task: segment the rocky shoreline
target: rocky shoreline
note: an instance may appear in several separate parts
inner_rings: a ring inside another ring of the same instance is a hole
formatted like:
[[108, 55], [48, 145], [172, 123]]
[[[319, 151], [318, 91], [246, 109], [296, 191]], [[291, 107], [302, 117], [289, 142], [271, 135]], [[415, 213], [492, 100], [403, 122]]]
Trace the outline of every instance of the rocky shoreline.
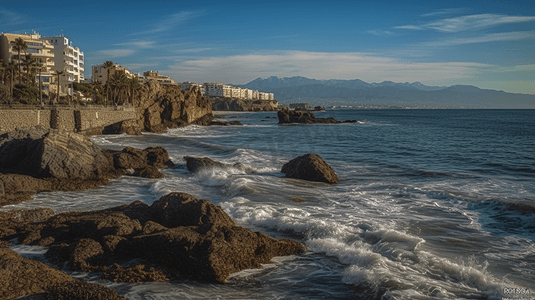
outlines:
[[[206, 200], [201, 200], [184, 193], [172, 193], [162, 197], [150, 206], [140, 201], [104, 210], [84, 212], [72, 212], [56, 214], [51, 209], [41, 209], [0, 212], [0, 242], [0, 278], [9, 278], [10, 283], [0, 288], [0, 298], [7, 299], [37, 293], [53, 293], [55, 289], [75, 280], [60, 270], [90, 272], [99, 276], [101, 280], [116, 282], [139, 282], [193, 279], [202, 281], [224, 283], [230, 274], [244, 269], [259, 268], [276, 256], [297, 255], [306, 252], [306, 247], [301, 243], [287, 239], [277, 239], [240, 227], [219, 207]], [[55, 268], [50, 267], [42, 263], [21, 257], [7, 248], [14, 239], [25, 245], [47, 246], [46, 258]], [[38, 277], [47, 277], [45, 281], [40, 282]]]
[[[22, 299], [125, 299], [113, 290], [101, 285], [78, 281], [64, 272], [91, 272], [104, 281], [119, 282], [141, 282], [191, 279], [210, 282], [224, 283], [229, 275], [244, 269], [259, 268], [276, 256], [297, 255], [305, 253], [307, 249], [302, 243], [288, 239], [278, 239], [239, 226], [219, 207], [207, 200], [197, 199], [186, 193], [171, 193], [148, 205], [140, 201], [103, 210], [61, 213], [57, 214], [49, 208], [4, 211], [0, 212], [0, 299], [9, 299], [26, 296]], [[83, 135], [39, 127], [33, 127], [0, 135], [0, 206], [28, 200], [37, 192], [80, 190], [96, 187], [121, 176], [136, 176], [150, 178], [161, 178], [166, 176], [158, 170], [175, 167], [165, 149], [160, 147], [141, 149], [127, 147], [120, 151], [104, 150]], [[308, 154], [290, 161], [282, 170], [288, 177], [322, 182], [337, 183], [336, 174], [318, 155]], [[48, 264], [22, 257], [8, 247], [20, 244], [48, 247], [45, 255]], [[196, 172], [203, 167], [232, 167], [254, 172], [241, 164], [229, 166], [206, 158], [184, 157], [189, 171]]]

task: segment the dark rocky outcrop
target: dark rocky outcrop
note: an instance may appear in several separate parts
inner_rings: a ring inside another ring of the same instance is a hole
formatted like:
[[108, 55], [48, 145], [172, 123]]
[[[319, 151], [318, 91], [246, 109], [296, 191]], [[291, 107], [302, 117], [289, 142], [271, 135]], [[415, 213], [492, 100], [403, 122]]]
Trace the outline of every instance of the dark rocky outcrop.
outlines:
[[74, 133], [51, 129], [47, 130], [41, 127], [19, 129], [14, 132], [4, 134], [0, 136], [0, 206], [10, 203], [16, 203], [30, 199], [35, 192], [64, 190], [81, 190], [91, 188], [108, 183], [109, 179], [116, 178], [125, 174], [150, 178], [161, 178], [165, 176], [158, 169], [174, 167], [166, 150], [160, 147], [149, 148], [141, 150], [128, 147], [121, 151], [104, 151], [87, 137]]
[[186, 162], [187, 169], [192, 172], [196, 172], [203, 168], [208, 167], [220, 167], [222, 168], [226, 166], [225, 164], [218, 162], [214, 161], [211, 159], [207, 157], [200, 158], [188, 156], [184, 156], [184, 159]]
[[357, 123], [357, 120], [353, 120], [339, 121], [331, 117], [327, 118], [316, 118], [314, 113], [301, 111], [297, 110], [291, 110], [285, 109], [280, 111], [276, 114], [278, 114], [279, 124], [289, 124], [293, 123], [310, 124], [329, 124], [352, 123]]
[[319, 155], [311, 153], [312, 154], [306, 154], [293, 159], [282, 166], [282, 173], [286, 173], [286, 177], [320, 182], [333, 183], [338, 183], [338, 177], [334, 171]]
[[107, 155], [112, 159], [114, 168], [118, 170], [122, 170], [130, 175], [148, 178], [162, 178], [166, 176], [157, 169], [165, 169], [174, 167], [174, 163], [170, 159], [166, 150], [161, 147], [150, 147], [143, 150], [137, 149], [131, 147], [127, 147], [120, 151], [106, 150]]
[[231, 165], [229, 164], [224, 164], [220, 162], [215, 161], [207, 157], [199, 158], [198, 157], [184, 156], [184, 160], [186, 160], [186, 166], [188, 170], [192, 172], [196, 172], [204, 168], [212, 167], [225, 168], [232, 168], [244, 171], [248, 174], [255, 174], [256, 172], [254, 169], [241, 163], [236, 163]]
[[246, 100], [242, 99], [220, 98], [211, 98], [212, 104], [212, 109], [215, 111], [279, 111], [279, 105], [277, 101], [273, 100]]
[[184, 193], [171, 193], [161, 198], [150, 206], [138, 201], [131, 204], [98, 211], [84, 212], [71, 212], [54, 215], [48, 210], [0, 212], [0, 240], [6, 242], [16, 238], [24, 244], [49, 246], [46, 256], [50, 263], [73, 270], [87, 272], [101, 272], [102, 278], [118, 282], [159, 281], [167, 281], [171, 278], [191, 278], [204, 281], [224, 282], [230, 274], [244, 269], [257, 268], [268, 262], [275, 256], [300, 254], [306, 251], [305, 246], [295, 241], [286, 239], [278, 240], [259, 232], [254, 232], [236, 225], [232, 219], [219, 207], [206, 200], [201, 200]]

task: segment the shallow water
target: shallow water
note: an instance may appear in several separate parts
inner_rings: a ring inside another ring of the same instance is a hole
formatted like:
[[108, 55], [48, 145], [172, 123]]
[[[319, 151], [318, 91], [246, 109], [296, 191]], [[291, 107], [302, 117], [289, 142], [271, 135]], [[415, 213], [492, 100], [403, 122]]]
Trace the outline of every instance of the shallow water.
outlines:
[[[166, 193], [182, 191], [218, 204], [241, 225], [254, 230], [260, 230], [276, 237], [289, 237], [305, 243], [311, 251], [304, 256], [279, 258], [261, 270], [249, 270], [232, 275], [228, 284], [216, 285], [193, 282], [130, 284], [109, 284], [131, 299], [501, 299], [504, 286], [535, 289], [535, 214], [518, 212], [511, 204], [535, 205], [535, 110], [353, 110], [318, 113], [318, 117], [332, 116], [340, 120], [355, 119], [363, 121], [357, 124], [315, 125], [276, 125], [275, 113], [256, 113], [224, 114], [230, 121], [237, 117], [245, 126], [193, 126], [171, 130], [165, 134], [146, 134], [136, 137], [121, 135], [93, 137], [95, 142], [105, 148], [164, 146], [178, 167], [163, 171], [168, 177], [159, 180], [125, 177], [112, 181], [110, 185], [83, 192], [42, 193], [35, 196], [35, 200], [4, 208], [50, 207], [58, 212], [64, 211], [96, 209], [130, 203], [138, 199], [150, 204]], [[280, 170], [283, 164], [296, 156], [312, 152], [319, 154], [334, 168], [340, 179], [340, 184], [331, 185], [284, 178]], [[216, 168], [193, 174], [186, 171], [184, 155], [205, 156], [228, 164], [241, 163], [253, 169], [253, 174], [235, 168]], [[301, 198], [305, 202], [293, 202], [292, 198]]]

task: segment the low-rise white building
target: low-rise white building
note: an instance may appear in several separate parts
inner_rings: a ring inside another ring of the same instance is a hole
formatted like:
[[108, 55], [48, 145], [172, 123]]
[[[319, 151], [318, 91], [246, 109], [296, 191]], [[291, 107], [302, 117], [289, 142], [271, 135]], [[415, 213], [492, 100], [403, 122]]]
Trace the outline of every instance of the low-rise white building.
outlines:
[[161, 75], [157, 72], [159, 71], [154, 71], [150, 70], [143, 73], [143, 77], [148, 81], [156, 81], [160, 83], [160, 84], [173, 85], [178, 85], [173, 79], [166, 75]]

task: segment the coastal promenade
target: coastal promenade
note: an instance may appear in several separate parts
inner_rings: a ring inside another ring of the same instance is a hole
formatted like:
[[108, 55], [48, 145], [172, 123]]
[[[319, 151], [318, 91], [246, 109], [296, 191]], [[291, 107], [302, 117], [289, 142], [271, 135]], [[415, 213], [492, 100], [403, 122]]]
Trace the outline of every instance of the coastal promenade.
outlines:
[[12, 131], [17, 128], [35, 126], [42, 126], [46, 128], [60, 129], [72, 132], [82, 132], [89, 129], [107, 126], [124, 120], [137, 119], [137, 114], [135, 109], [131, 107], [99, 106], [39, 106], [16, 105], [12, 106], [0, 106], [0, 134]]

